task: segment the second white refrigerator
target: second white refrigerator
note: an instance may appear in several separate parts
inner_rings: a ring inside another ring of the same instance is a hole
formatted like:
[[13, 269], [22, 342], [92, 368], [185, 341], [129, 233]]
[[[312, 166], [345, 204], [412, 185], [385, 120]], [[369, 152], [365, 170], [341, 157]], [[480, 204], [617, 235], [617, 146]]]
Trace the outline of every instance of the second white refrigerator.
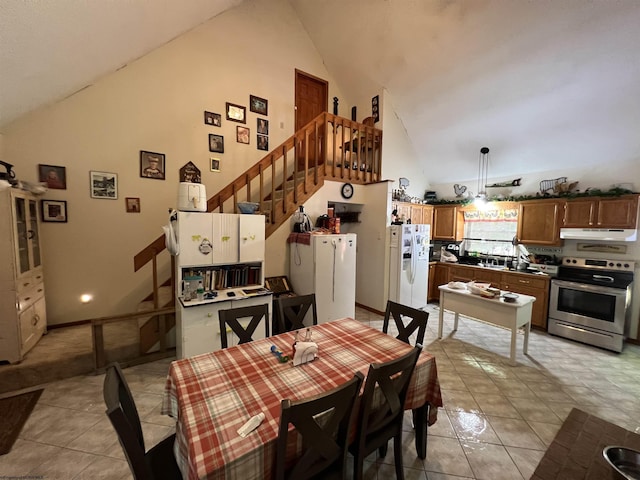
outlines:
[[427, 306], [429, 245], [430, 225], [418, 224], [404, 224], [390, 226], [390, 267], [389, 300], [415, 308], [421, 309]]
[[289, 274], [293, 290], [297, 295], [316, 294], [318, 324], [346, 317], [355, 318], [356, 246], [356, 234], [336, 234], [334, 235], [310, 235], [310, 244], [298, 243], [290, 243], [290, 251]]

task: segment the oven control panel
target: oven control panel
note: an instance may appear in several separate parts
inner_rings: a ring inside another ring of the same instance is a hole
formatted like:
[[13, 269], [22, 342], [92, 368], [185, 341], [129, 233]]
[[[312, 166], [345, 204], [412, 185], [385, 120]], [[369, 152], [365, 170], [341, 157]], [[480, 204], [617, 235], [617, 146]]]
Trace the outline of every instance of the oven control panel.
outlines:
[[565, 266], [577, 267], [593, 269], [598, 269], [614, 271], [624, 271], [633, 272], [635, 267], [635, 262], [631, 261], [623, 260], [590, 259], [588, 258], [568, 257], [563, 257], [562, 261], [562, 265]]

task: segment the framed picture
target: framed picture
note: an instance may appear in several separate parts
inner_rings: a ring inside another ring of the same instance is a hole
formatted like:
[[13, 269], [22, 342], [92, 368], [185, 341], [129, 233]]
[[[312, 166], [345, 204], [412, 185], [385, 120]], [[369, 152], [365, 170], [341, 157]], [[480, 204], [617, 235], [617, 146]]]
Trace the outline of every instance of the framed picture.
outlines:
[[126, 197], [125, 200], [126, 208], [126, 212], [129, 213], [140, 213], [140, 198], [134, 197]]
[[161, 153], [146, 151], [140, 151], [140, 176], [146, 178], [165, 180], [165, 155]]
[[237, 127], [237, 142], [240, 143], [245, 144], [249, 144], [250, 142], [250, 129], [246, 127], [238, 126]]
[[379, 95], [377, 95], [372, 98], [372, 115], [374, 119], [374, 123], [378, 122], [379, 120]]
[[210, 158], [210, 170], [213, 172], [220, 172], [220, 159], [216, 158]]
[[257, 149], [260, 150], [264, 150], [268, 152], [269, 148], [268, 136], [264, 135], [257, 135]]
[[66, 167], [40, 164], [38, 165], [39, 175], [39, 182], [46, 182], [48, 189], [66, 189]]
[[224, 136], [220, 135], [209, 134], [209, 151], [219, 153], [224, 153]]
[[218, 127], [221, 127], [221, 115], [216, 113], [205, 111], [204, 112], [204, 123], [210, 125]]
[[41, 203], [42, 222], [52, 222], [67, 223], [67, 201], [47, 200], [43, 199]]
[[250, 95], [250, 111], [263, 115], [268, 115], [268, 100], [252, 95]]
[[90, 171], [90, 192], [91, 198], [104, 199], [117, 199], [117, 174], [108, 172]]
[[245, 107], [227, 102], [226, 105], [226, 119], [232, 121], [242, 123], [246, 123], [246, 107]]
[[260, 134], [264, 135], [268, 135], [269, 131], [269, 124], [268, 120], [262, 118], [258, 118], [257, 121], [257, 133]]
[[193, 162], [190, 161], [180, 169], [179, 174], [180, 182], [201, 183], [201, 173], [200, 171]]

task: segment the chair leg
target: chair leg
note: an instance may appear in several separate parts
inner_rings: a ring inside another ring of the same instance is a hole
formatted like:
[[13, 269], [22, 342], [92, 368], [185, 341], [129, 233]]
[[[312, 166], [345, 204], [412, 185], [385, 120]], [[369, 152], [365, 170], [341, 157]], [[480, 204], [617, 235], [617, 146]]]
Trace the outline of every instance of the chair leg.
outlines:
[[379, 447], [378, 451], [381, 458], [383, 458], [386, 456], [388, 448], [388, 441], [381, 446]]
[[363, 458], [359, 453], [355, 455], [354, 456], [354, 480], [362, 480], [363, 476]]
[[403, 460], [402, 451], [402, 432], [394, 437], [394, 460], [395, 464], [396, 476], [397, 480], [404, 480]]

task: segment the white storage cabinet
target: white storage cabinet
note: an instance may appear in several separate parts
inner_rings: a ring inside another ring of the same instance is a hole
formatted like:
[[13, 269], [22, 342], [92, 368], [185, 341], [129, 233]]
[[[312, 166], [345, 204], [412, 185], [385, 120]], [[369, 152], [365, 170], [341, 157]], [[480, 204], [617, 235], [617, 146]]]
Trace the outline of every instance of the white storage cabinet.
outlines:
[[[265, 216], [259, 215], [223, 214], [196, 212], [178, 212], [178, 239], [180, 250], [176, 260], [176, 274], [177, 318], [176, 327], [177, 357], [182, 358], [221, 349], [218, 310], [263, 304], [268, 304], [270, 320], [272, 313], [272, 296], [264, 288]], [[183, 278], [201, 276], [206, 293], [215, 292], [215, 298], [200, 300], [185, 300], [183, 296]], [[260, 325], [254, 335], [254, 339], [264, 337], [265, 325]], [[229, 345], [237, 345], [237, 337], [228, 332]]]
[[46, 330], [46, 309], [38, 213], [37, 199], [31, 193], [13, 188], [0, 191], [0, 210], [7, 221], [6, 228], [0, 229], [0, 306], [0, 360], [15, 363], [22, 361], [27, 353], [38, 341]]

